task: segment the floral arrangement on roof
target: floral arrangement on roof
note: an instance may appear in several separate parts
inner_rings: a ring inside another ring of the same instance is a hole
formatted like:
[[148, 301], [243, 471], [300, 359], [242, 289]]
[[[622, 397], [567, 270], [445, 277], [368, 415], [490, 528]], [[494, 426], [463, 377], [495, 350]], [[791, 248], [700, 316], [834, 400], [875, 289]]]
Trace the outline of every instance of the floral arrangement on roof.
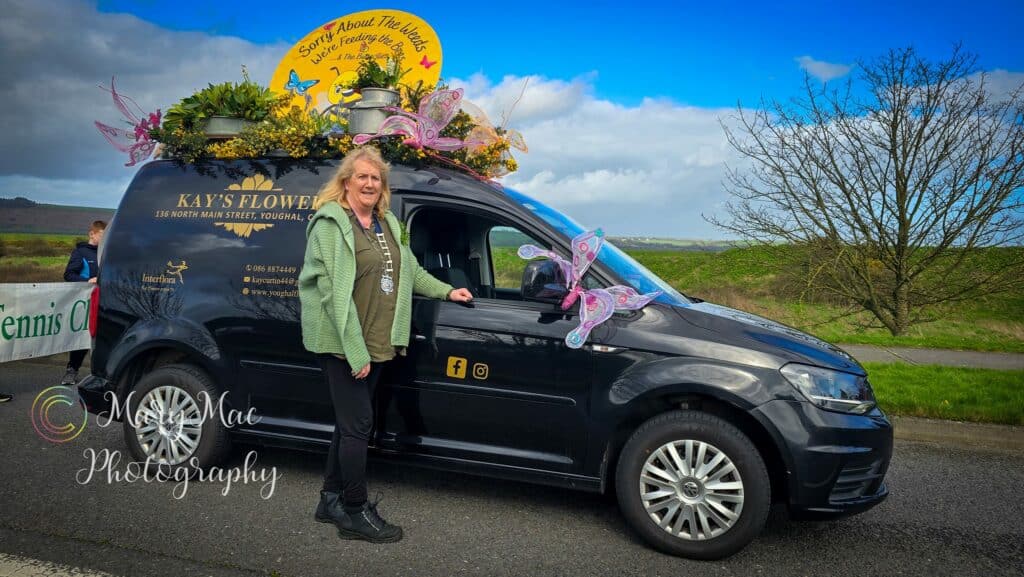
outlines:
[[[250, 80], [243, 66], [243, 82], [212, 85], [182, 100], [167, 110], [161, 125], [158, 117], [142, 122], [130, 115], [137, 140], [114, 144], [122, 149], [138, 140], [141, 144], [130, 153], [135, 162], [145, 160], [152, 153], [159, 157], [195, 163], [208, 159], [240, 159], [270, 156], [300, 158], [340, 158], [354, 148], [367, 143], [379, 148], [387, 161], [417, 166], [450, 166], [487, 182], [517, 170], [518, 164], [511, 154], [512, 147], [524, 152], [528, 149], [518, 132], [494, 127], [480, 109], [464, 100], [461, 89], [452, 90], [442, 82], [435, 87], [399, 85], [400, 105], [383, 108], [390, 114], [375, 134], [352, 135], [347, 133], [346, 114], [288, 105], [292, 94], [278, 94]], [[215, 139], [204, 132], [204, 120], [212, 115], [241, 116], [250, 121], [235, 137]], [[390, 63], [398, 78], [403, 71]], [[232, 107], [243, 110], [244, 114], [232, 113]], [[110, 140], [110, 131], [103, 133]]]

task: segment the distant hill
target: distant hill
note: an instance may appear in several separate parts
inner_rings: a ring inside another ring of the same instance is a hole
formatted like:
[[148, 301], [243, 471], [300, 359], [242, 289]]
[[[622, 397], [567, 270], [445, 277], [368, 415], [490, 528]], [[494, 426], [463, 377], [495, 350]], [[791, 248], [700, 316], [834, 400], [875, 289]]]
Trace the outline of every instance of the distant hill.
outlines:
[[110, 221], [116, 210], [105, 208], [69, 206], [37, 203], [26, 198], [18, 197], [13, 199], [0, 197], [0, 233], [78, 234], [83, 235], [95, 220]]
[[[736, 245], [735, 241], [718, 241], [660, 238], [634, 237], [608, 237], [608, 241], [623, 250], [672, 250], [717, 252], [726, 250]], [[515, 247], [532, 242], [530, 238], [515, 230], [502, 227], [494, 229], [490, 236], [491, 246]]]
[[36, 206], [37, 203], [29, 199], [22, 197], [17, 197], [13, 199], [0, 198], [0, 208], [27, 208]]
[[723, 251], [739, 245], [738, 241], [726, 241], [641, 237], [608, 237], [608, 240], [621, 249], [626, 250], [671, 250], [717, 252]]

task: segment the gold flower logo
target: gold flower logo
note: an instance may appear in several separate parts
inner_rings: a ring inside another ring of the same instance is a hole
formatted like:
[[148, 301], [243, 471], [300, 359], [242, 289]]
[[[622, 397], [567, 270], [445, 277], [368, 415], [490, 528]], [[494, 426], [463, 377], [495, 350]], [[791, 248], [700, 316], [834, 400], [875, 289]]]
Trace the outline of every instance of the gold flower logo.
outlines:
[[244, 178], [241, 183], [230, 184], [226, 190], [247, 191], [269, 191], [282, 190], [273, 188], [274, 182], [261, 174], [257, 174], [252, 176]]

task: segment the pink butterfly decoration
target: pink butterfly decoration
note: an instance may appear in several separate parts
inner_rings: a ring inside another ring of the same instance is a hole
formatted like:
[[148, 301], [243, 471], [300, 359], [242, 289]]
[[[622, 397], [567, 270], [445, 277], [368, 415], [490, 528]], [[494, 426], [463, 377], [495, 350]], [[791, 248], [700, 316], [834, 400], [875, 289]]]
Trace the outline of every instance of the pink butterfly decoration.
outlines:
[[556, 253], [531, 245], [522, 245], [516, 253], [522, 258], [529, 259], [537, 257], [546, 257], [556, 262], [564, 274], [569, 291], [561, 304], [561, 309], [566, 310], [582, 297], [580, 311], [580, 325], [566, 336], [565, 341], [568, 347], [576, 349], [582, 347], [591, 331], [612, 316], [615, 310], [636, 310], [645, 306], [662, 293], [657, 291], [641, 295], [633, 288], [621, 285], [615, 285], [605, 289], [582, 289], [582, 278], [596, 258], [604, 239], [604, 235], [601, 229], [583, 232], [572, 240], [572, 262], [566, 260]]
[[430, 61], [427, 56], [425, 54], [421, 60], [420, 65], [427, 69], [436, 64], [437, 64], [437, 61]]
[[354, 144], [361, 145], [373, 139], [393, 135], [402, 135], [406, 137], [402, 143], [417, 149], [428, 148], [445, 151], [454, 151], [472, 144], [472, 142], [449, 137], [440, 136], [441, 131], [445, 128], [458, 111], [463, 94], [463, 89], [435, 91], [423, 98], [419, 107], [419, 113], [412, 113], [396, 107], [385, 107], [384, 110], [395, 113], [384, 120], [375, 135], [359, 134], [352, 139]]
[[[156, 144], [149, 136], [149, 129], [160, 127], [161, 113], [159, 109], [155, 112], [147, 114], [130, 98], [116, 93], [113, 77], [109, 90], [100, 84], [100, 88], [111, 93], [115, 105], [124, 117], [126, 122], [132, 126], [132, 130], [113, 127], [95, 120], [95, 125], [110, 144], [120, 151], [128, 154], [130, 160], [124, 166], [133, 166], [139, 162], [145, 160], [152, 154]], [[129, 103], [137, 110], [138, 115], [129, 107]]]

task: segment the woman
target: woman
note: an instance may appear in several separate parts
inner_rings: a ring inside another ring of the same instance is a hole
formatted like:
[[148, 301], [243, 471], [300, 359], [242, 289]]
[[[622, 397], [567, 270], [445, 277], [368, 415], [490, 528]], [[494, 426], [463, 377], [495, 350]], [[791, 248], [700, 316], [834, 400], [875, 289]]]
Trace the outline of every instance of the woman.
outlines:
[[412, 293], [467, 303], [474, 297], [467, 289], [456, 289], [438, 280], [421, 268], [407, 246], [400, 244], [401, 230], [398, 219], [389, 211], [388, 166], [374, 147], [362, 147], [350, 152], [319, 194], [321, 206], [307, 227], [307, 246], [299, 283], [303, 346], [316, 354], [327, 380], [335, 412], [335, 428], [327, 461], [324, 485], [314, 517], [319, 521], [336, 523], [341, 537], [381, 543], [401, 540], [402, 529], [385, 521], [376, 510], [376, 503], [368, 503], [365, 477], [367, 444], [373, 422], [372, 397], [383, 364], [403, 352], [409, 341]]

